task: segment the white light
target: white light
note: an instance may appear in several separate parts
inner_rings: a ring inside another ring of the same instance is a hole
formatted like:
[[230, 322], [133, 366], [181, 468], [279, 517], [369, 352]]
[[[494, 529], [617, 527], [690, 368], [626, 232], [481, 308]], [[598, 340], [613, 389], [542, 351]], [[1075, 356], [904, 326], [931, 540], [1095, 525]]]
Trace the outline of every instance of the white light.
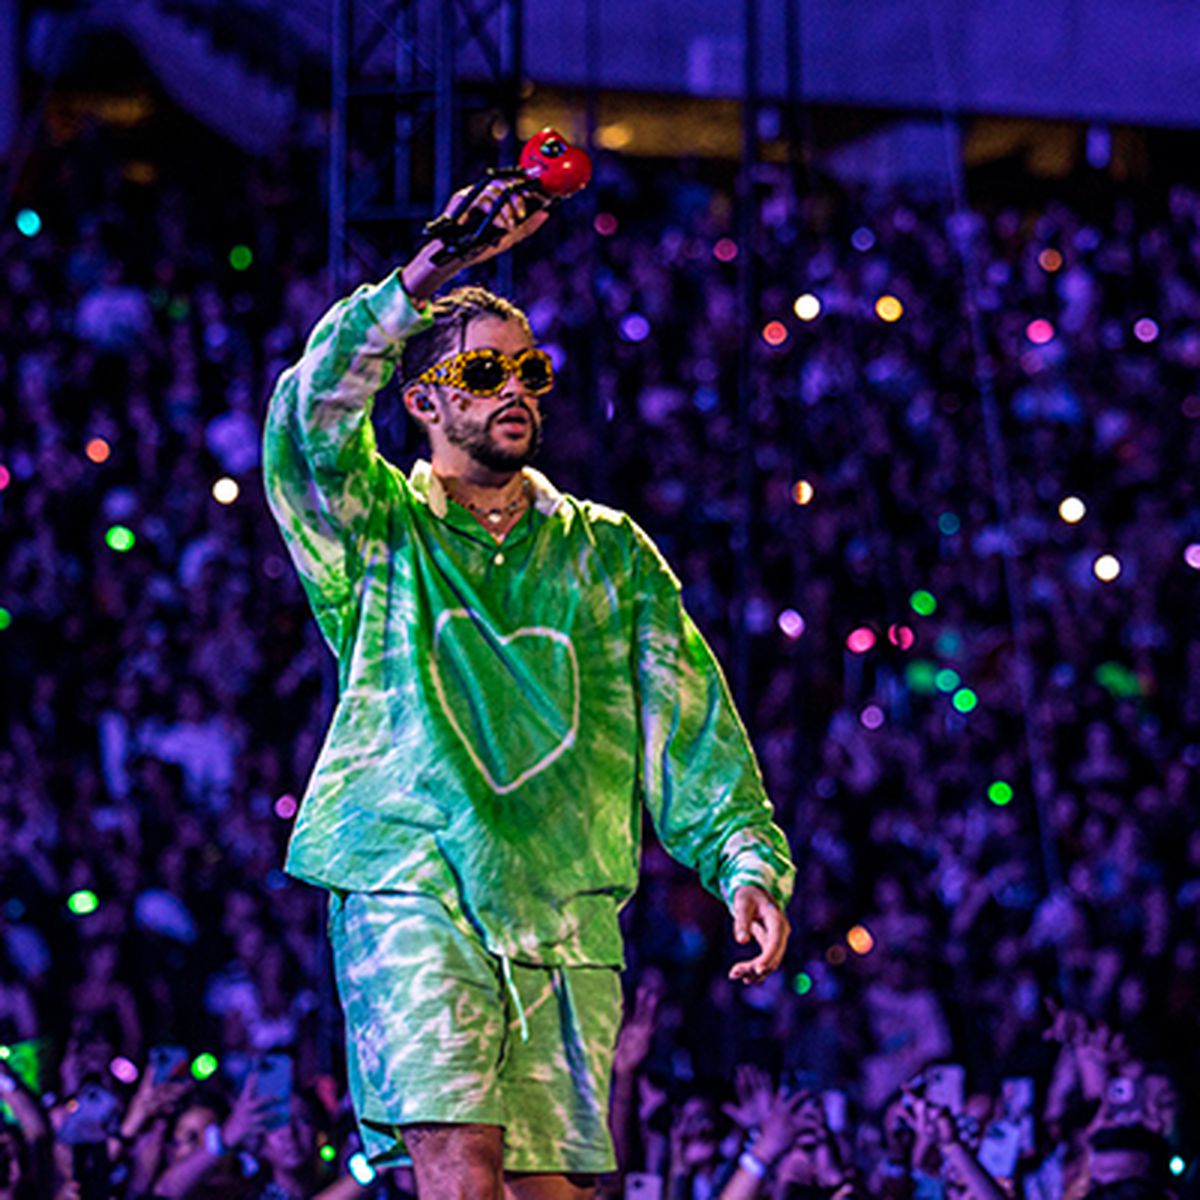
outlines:
[[236, 501], [240, 493], [240, 488], [236, 480], [229, 477], [221, 477], [213, 484], [212, 491], [213, 498], [220, 504], [229, 505]]
[[1122, 566], [1117, 557], [1111, 554], [1103, 554], [1096, 559], [1093, 564], [1093, 572], [1098, 579], [1106, 583], [1114, 581], [1121, 574]]
[[1061, 519], [1068, 524], [1075, 524], [1081, 521], [1086, 514], [1087, 508], [1083, 500], [1076, 496], [1068, 496], [1061, 501], [1058, 510]]
[[814, 320], [821, 314], [822, 306], [820, 299], [812, 293], [806, 293], [798, 296], [794, 303], [794, 312], [798, 319], [807, 322]]
[[347, 1167], [354, 1180], [365, 1187], [376, 1179], [376, 1172], [363, 1153], [357, 1152], [348, 1159]]

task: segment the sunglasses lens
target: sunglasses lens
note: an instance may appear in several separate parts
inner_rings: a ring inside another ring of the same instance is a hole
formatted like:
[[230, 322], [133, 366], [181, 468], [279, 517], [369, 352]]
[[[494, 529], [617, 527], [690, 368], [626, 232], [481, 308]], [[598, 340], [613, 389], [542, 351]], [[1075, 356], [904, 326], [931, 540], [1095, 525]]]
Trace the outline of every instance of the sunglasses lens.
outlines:
[[518, 372], [521, 382], [530, 393], [539, 394], [548, 391], [553, 385], [553, 370], [548, 356], [541, 352], [535, 352], [525, 356], [520, 360]]
[[461, 375], [463, 383], [467, 390], [482, 396], [492, 395], [502, 387], [507, 377], [503, 360], [497, 355], [480, 355], [471, 358], [462, 364]]

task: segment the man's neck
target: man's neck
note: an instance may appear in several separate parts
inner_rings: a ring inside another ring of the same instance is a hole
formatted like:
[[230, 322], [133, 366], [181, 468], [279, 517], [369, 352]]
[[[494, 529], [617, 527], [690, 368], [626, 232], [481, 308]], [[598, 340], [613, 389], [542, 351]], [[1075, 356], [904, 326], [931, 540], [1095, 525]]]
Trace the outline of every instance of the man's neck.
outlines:
[[465, 456], [461, 461], [451, 461], [435, 456], [431, 464], [432, 471], [453, 495], [467, 498], [475, 502], [489, 507], [504, 503], [518, 494], [523, 486], [524, 478], [520, 470], [504, 472], [494, 471]]

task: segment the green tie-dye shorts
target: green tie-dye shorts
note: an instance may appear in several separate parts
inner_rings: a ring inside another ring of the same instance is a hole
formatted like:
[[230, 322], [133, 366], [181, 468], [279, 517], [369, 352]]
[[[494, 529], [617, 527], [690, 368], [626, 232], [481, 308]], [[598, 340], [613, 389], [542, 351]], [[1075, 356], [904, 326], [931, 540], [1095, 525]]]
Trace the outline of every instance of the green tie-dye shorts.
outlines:
[[368, 1159], [380, 1165], [405, 1154], [400, 1125], [430, 1122], [495, 1124], [504, 1127], [505, 1171], [598, 1174], [617, 1169], [607, 1121], [612, 1056], [621, 1018], [621, 991], [618, 971], [610, 967], [542, 967], [508, 963], [489, 954], [468, 926], [456, 923], [436, 898], [410, 893], [364, 893], [335, 890], [330, 893], [328, 925], [337, 984], [345, 1016], [349, 1087]]

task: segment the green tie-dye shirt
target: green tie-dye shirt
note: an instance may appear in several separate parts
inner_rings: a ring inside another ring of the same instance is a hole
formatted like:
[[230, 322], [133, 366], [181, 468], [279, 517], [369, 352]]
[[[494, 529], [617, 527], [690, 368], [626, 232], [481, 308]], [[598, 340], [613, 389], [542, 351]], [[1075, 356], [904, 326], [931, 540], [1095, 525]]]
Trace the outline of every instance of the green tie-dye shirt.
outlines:
[[317, 325], [299, 362], [280, 377], [269, 407], [264, 456], [267, 495], [324, 636], [338, 659], [340, 699], [291, 835], [286, 871], [313, 884], [355, 891], [402, 890], [435, 895], [481, 935], [488, 949], [517, 961], [550, 965], [620, 965], [623, 960], [617, 913], [637, 886], [643, 802], [666, 849], [728, 903], [740, 885], [757, 884], [785, 904], [795, 875], [785, 839], [775, 824], [750, 745], [713, 654], [682, 607], [678, 582], [648, 537], [626, 514], [560, 493], [538, 472], [527, 469], [535, 500], [498, 547], [466, 510], [449, 501], [426, 462], [408, 477], [377, 453], [370, 417], [374, 397], [396, 368], [406, 336], [429, 323], [406, 296], [397, 273], [340, 301]]

